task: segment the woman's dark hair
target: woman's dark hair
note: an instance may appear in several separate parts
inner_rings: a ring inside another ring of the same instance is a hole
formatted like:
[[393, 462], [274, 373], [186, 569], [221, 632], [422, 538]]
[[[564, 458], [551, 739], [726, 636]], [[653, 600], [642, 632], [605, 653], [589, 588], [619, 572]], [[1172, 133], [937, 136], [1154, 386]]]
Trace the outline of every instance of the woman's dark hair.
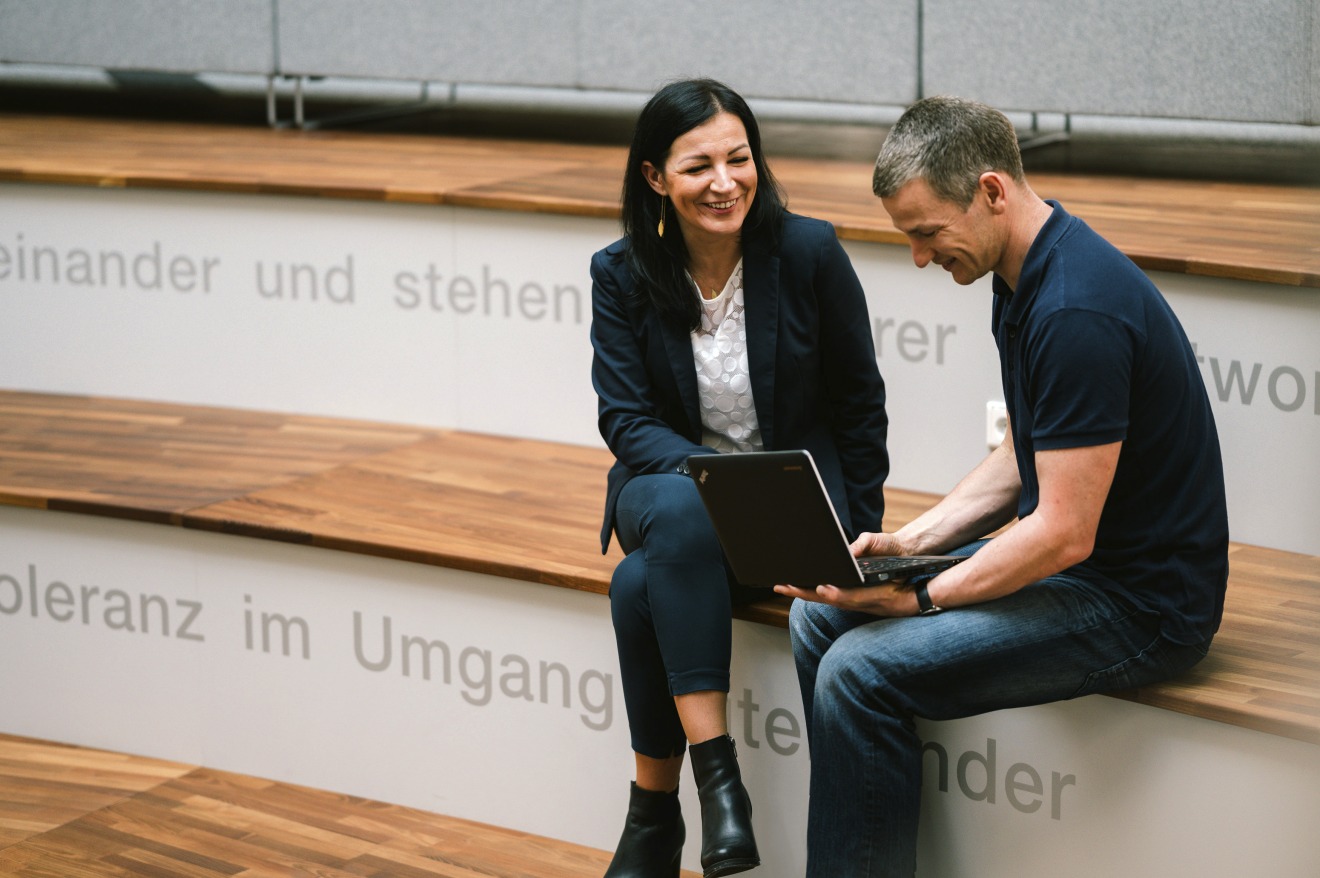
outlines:
[[642, 169], [645, 161], [662, 170], [674, 140], [724, 111], [738, 117], [744, 126], [758, 180], [756, 193], [742, 228], [743, 243], [756, 239], [774, 243], [785, 206], [782, 190], [766, 165], [757, 121], [743, 98], [724, 84], [707, 78], [672, 82], [661, 89], [646, 103], [636, 123], [624, 177], [622, 197], [622, 224], [629, 241], [625, 258], [636, 282], [635, 296], [653, 307], [663, 316], [682, 321], [691, 330], [699, 325], [700, 307], [685, 274], [688, 252], [671, 205], [667, 204], [668, 230], [664, 237], [657, 235], [662, 199], [647, 183]]

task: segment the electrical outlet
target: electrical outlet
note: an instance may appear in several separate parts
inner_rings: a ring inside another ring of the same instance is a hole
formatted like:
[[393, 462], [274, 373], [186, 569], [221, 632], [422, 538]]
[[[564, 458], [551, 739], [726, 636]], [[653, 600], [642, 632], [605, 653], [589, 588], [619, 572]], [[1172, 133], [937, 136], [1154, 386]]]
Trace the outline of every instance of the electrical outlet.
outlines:
[[986, 405], [986, 441], [990, 451], [998, 448], [1004, 440], [1007, 428], [1007, 416], [1005, 403], [996, 401], [989, 401]]

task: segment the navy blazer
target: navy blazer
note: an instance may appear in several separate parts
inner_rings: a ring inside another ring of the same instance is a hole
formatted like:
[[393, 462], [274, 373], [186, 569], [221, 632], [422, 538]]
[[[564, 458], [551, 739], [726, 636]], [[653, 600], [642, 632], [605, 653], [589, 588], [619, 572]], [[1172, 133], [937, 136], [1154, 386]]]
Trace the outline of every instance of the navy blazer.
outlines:
[[[785, 212], [777, 245], [746, 242], [742, 258], [750, 381], [765, 450], [806, 449], [813, 455], [847, 534], [880, 530], [884, 506], [882, 487], [889, 470], [884, 384], [878, 369], [864, 292], [831, 224]], [[625, 261], [626, 238], [596, 253], [591, 260], [593, 384], [598, 396], [598, 427], [616, 461], [609, 472], [601, 540], [603, 553], [608, 549], [618, 494], [634, 474], [687, 473], [687, 456], [712, 450], [703, 446], [695, 362], [688, 328], [671, 319], [662, 319], [646, 301], [633, 296], [634, 281]]]

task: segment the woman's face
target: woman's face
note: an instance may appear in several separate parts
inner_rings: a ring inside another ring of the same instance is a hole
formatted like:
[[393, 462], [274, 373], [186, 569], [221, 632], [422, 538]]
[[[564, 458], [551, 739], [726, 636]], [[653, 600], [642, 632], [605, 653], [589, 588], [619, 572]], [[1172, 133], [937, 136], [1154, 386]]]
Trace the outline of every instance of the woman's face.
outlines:
[[702, 242], [727, 236], [738, 236], [756, 193], [757, 174], [744, 125], [738, 117], [728, 112], [722, 112], [677, 138], [672, 144], [663, 168], [657, 168], [650, 162], [643, 162], [643, 172], [648, 182], [657, 193], [670, 199], [673, 209], [665, 222], [677, 220], [688, 247], [701, 246]]

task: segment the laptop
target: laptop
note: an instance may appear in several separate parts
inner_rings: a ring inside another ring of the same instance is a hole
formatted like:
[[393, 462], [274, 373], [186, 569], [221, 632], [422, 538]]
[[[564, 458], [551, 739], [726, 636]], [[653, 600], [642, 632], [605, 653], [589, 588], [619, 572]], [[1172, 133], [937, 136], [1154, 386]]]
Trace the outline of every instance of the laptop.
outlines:
[[965, 559], [958, 556], [880, 556], [853, 558], [848, 540], [810, 453], [804, 450], [691, 455], [688, 459], [689, 470], [737, 580], [745, 585], [764, 586], [783, 584], [812, 588], [822, 583], [848, 588], [876, 584], [939, 572]]

